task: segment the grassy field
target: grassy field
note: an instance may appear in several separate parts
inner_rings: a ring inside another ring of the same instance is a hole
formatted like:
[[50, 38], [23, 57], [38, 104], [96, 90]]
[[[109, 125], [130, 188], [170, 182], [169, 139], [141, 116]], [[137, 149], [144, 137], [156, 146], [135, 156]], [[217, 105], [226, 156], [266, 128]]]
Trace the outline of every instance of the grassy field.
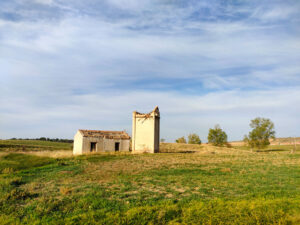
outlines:
[[6, 146], [0, 154], [0, 224], [300, 224], [300, 149], [294, 154], [290, 154], [290, 146], [273, 146], [263, 151], [252, 152], [246, 148], [217, 148], [210, 146], [163, 144], [160, 149], [169, 153], [149, 154], [103, 154], [72, 157], [55, 157], [55, 150], [69, 152], [70, 144], [66, 145], [62, 143], [27, 143], [23, 141], [20, 145], [38, 146], [46, 150], [48, 157], [36, 155], [37, 150], [23, 151], [13, 142], [1, 141], [1, 146]]
[[72, 143], [54, 142], [47, 141], [31, 140], [0, 140], [0, 151], [26, 151], [47, 151], [68, 150], [72, 150]]

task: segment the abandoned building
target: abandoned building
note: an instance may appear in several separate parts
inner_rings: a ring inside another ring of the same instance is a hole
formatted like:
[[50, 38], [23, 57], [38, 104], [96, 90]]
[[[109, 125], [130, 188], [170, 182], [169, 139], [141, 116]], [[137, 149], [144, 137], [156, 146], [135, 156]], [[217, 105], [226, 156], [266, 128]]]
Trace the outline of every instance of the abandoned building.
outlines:
[[[79, 129], [74, 137], [73, 152], [74, 155], [78, 155], [83, 154], [97, 152], [111, 152], [126, 151], [130, 151], [130, 136], [124, 131], [112, 131], [90, 130], [83, 130]], [[132, 120], [132, 152], [137, 153], [155, 153], [159, 152], [160, 124], [160, 115], [159, 108], [156, 106], [152, 112], [143, 114], [135, 111], [134, 110]]]
[[159, 152], [159, 148], [160, 126], [160, 115], [159, 108], [156, 106], [154, 110], [149, 113], [145, 114], [140, 113], [135, 111], [133, 112], [132, 127], [132, 152], [140, 152], [155, 153]]
[[112, 152], [125, 151], [129, 151], [130, 143], [130, 136], [124, 131], [112, 131], [90, 130], [78, 130], [74, 137], [73, 155], [74, 154], [78, 155], [81, 154], [96, 152]]

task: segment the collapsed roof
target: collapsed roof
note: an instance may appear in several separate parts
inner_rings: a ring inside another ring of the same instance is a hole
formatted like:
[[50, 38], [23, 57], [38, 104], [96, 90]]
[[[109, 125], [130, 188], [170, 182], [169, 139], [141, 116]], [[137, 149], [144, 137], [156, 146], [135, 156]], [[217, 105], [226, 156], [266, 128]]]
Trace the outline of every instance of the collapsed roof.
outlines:
[[159, 118], [160, 114], [159, 109], [157, 105], [151, 112], [147, 113], [142, 113], [135, 111], [136, 115], [139, 115], [139, 117], [143, 116], [144, 117], [150, 117], [151, 115], [158, 116]]
[[102, 137], [106, 139], [130, 139], [130, 136], [124, 131], [111, 131], [93, 130], [84, 130], [80, 129], [79, 131], [83, 136], [84, 137]]

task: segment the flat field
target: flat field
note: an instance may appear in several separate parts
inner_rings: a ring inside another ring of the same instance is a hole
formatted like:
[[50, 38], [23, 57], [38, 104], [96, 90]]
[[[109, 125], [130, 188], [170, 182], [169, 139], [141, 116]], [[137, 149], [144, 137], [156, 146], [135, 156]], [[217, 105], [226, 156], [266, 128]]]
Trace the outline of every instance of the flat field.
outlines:
[[[270, 146], [267, 150], [251, 152], [248, 148], [219, 148], [206, 145], [200, 146], [190, 145], [162, 144], [161, 149], [170, 153], [148, 154], [98, 154], [72, 157], [70, 144], [60, 148], [58, 143], [37, 143], [33, 141], [23, 141], [21, 150], [14, 141], [0, 141], [0, 224], [300, 224], [300, 148], [294, 154], [290, 153], [291, 146]], [[36, 148], [26, 151], [26, 145], [39, 146], [40, 150]], [[65, 152], [65, 156], [56, 153]]]

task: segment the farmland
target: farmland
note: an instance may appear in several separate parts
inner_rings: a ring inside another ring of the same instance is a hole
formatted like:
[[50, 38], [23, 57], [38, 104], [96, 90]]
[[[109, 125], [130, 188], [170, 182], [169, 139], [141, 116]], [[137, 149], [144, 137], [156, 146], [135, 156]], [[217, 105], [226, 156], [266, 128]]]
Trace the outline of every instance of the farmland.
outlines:
[[222, 224], [300, 224], [300, 147], [294, 154], [290, 154], [291, 146], [274, 145], [265, 150], [251, 151], [245, 147], [236, 146], [232, 148], [224, 148], [205, 145], [170, 144], [166, 143], [161, 144], [161, 150], [166, 153], [152, 154], [98, 154], [73, 157], [71, 153], [72, 144], [40, 141], [30, 141], [6, 140], [0, 142], [0, 224], [144, 224]]

